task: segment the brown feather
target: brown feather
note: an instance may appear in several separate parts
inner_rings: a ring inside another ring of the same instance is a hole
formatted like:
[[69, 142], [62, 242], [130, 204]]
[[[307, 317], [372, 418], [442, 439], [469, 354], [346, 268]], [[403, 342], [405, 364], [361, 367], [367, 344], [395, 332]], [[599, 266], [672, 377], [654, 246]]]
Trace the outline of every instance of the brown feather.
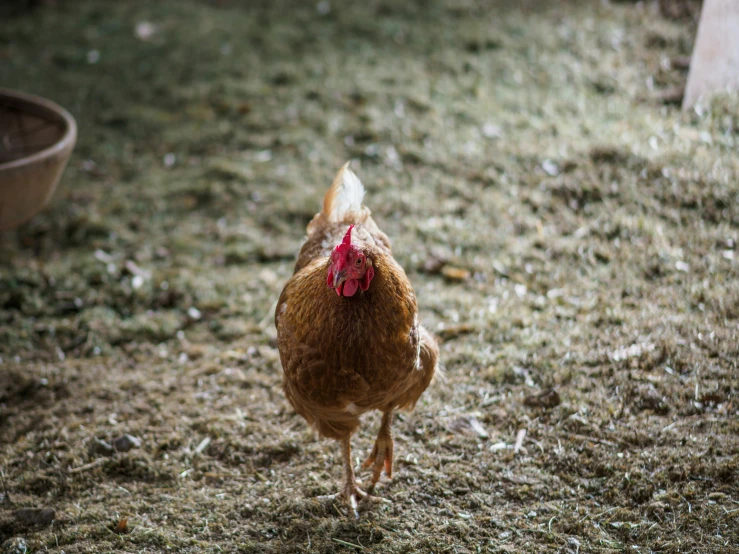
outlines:
[[[419, 325], [415, 293], [404, 271], [392, 256], [389, 238], [379, 230], [366, 207], [349, 213], [339, 221], [329, 221], [337, 180], [324, 198], [324, 211], [316, 215], [308, 227], [308, 237], [299, 254], [293, 277], [287, 283], [278, 301], [275, 316], [278, 338], [278, 347], [284, 372], [283, 385], [287, 398], [296, 411], [324, 436], [339, 439], [349, 437], [359, 424], [359, 415], [368, 410], [412, 409], [433, 378], [439, 350], [432, 335]], [[362, 248], [376, 270], [368, 291], [360, 291], [351, 298], [339, 296], [326, 283], [330, 251], [341, 241], [349, 224], [354, 224], [353, 244]]]

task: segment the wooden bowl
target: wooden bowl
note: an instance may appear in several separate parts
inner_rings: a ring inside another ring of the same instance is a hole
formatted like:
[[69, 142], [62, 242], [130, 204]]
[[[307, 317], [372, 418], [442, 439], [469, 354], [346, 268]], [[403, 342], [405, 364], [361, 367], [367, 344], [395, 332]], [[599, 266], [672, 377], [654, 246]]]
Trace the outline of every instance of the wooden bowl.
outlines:
[[51, 101], [21, 92], [0, 88], [0, 231], [12, 229], [30, 219], [48, 203], [66, 166], [76, 141], [77, 129], [75, 121], [67, 111]]

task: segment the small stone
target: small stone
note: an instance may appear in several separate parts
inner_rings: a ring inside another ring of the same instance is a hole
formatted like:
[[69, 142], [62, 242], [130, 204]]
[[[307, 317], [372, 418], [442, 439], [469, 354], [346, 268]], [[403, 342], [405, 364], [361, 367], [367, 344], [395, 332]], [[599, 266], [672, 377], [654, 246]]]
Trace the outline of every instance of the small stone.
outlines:
[[467, 269], [459, 268], [451, 266], [444, 266], [441, 271], [442, 275], [447, 279], [451, 281], [464, 281], [470, 277], [470, 273]]
[[441, 273], [443, 268], [445, 264], [444, 260], [431, 255], [423, 261], [419, 268], [422, 271], [428, 274], [435, 275]]
[[202, 358], [207, 352], [206, 346], [201, 344], [186, 344], [184, 347], [184, 352], [188, 358], [194, 360]]
[[9, 539], [0, 545], [0, 553], [5, 554], [26, 554], [28, 551], [28, 547], [25, 539], [19, 537], [15, 538]]
[[552, 388], [549, 388], [535, 395], [529, 395], [524, 398], [524, 404], [533, 407], [539, 407], [552, 408], [558, 406], [561, 402], [560, 396], [556, 390]]
[[255, 154], [254, 159], [258, 162], [268, 162], [272, 160], [273, 156], [272, 151], [268, 149], [259, 151]]
[[146, 41], [150, 40], [154, 35], [157, 29], [153, 23], [146, 21], [141, 21], [136, 24], [134, 34], [139, 40]]
[[27, 526], [45, 526], [51, 524], [55, 517], [55, 510], [50, 508], [21, 508], [13, 512], [14, 517], [21, 523]]
[[462, 416], [449, 423], [448, 428], [451, 431], [458, 434], [470, 436], [478, 436], [483, 438], [487, 438], [488, 434], [487, 432], [479, 421], [475, 416]]
[[90, 446], [90, 452], [93, 454], [108, 456], [112, 455], [114, 452], [114, 448], [107, 442], [93, 437], [93, 441]]
[[496, 139], [502, 137], [502, 130], [500, 126], [489, 123], [485, 123], [483, 126], [481, 131], [484, 137], [490, 139]]
[[127, 452], [134, 448], [139, 448], [142, 444], [142, 440], [136, 437], [132, 436], [128, 434], [124, 434], [113, 441], [113, 445], [115, 449], [120, 452]]
[[543, 161], [541, 165], [543, 170], [550, 176], [556, 176], [560, 173], [560, 169], [558, 165], [551, 160], [548, 159]]

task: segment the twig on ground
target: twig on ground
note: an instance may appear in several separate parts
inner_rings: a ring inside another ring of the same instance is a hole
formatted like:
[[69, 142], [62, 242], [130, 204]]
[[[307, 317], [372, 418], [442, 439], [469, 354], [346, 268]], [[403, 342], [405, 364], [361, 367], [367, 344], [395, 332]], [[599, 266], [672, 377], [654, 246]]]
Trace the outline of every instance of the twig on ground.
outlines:
[[522, 447], [524, 439], [525, 439], [527, 432], [525, 428], [519, 430], [516, 437], [516, 441], [514, 447], [514, 455], [518, 454]]
[[336, 538], [332, 538], [332, 540], [340, 544], [360, 550], [364, 550], [363, 546], [352, 543]]
[[568, 436], [574, 439], [589, 441], [609, 446], [615, 447], [619, 447], [619, 444], [614, 442], [594, 437], [577, 434], [569, 434]]
[[92, 469], [101, 465], [106, 461], [106, 458], [98, 458], [92, 462], [69, 470], [68, 474], [74, 474], [83, 472]]

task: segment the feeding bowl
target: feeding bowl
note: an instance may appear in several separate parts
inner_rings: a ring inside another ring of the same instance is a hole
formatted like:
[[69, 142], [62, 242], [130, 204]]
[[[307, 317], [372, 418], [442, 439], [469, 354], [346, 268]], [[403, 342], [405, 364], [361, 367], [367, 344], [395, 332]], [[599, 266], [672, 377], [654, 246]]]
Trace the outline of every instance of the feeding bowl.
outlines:
[[0, 88], [0, 231], [12, 229], [28, 220], [41, 210], [51, 198], [75, 145], [77, 130], [75, 121], [67, 111], [51, 101], [25, 93]]

